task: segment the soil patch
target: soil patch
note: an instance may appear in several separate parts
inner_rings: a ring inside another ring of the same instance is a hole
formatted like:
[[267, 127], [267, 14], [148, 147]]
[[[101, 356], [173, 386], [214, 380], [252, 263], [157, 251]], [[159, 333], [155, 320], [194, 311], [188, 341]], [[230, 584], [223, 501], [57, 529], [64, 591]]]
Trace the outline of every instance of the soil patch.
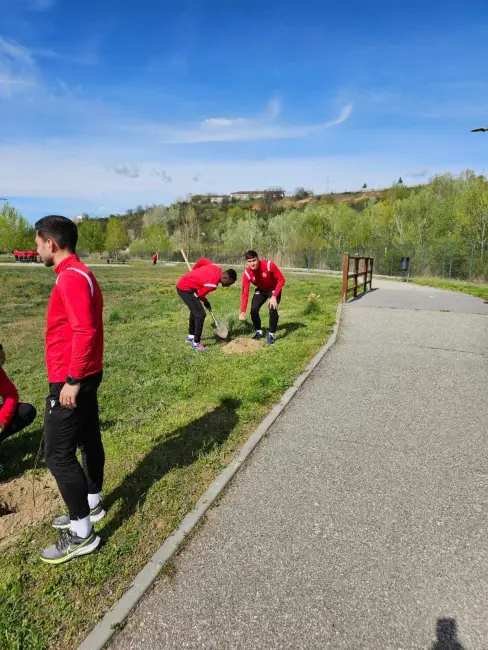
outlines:
[[222, 347], [222, 351], [227, 354], [248, 354], [253, 353], [263, 348], [263, 342], [249, 338], [239, 337]]
[[20, 477], [0, 484], [0, 548], [20, 535], [31, 525], [50, 516], [58, 509], [61, 501], [54, 478], [48, 474], [43, 474], [35, 478], [34, 492], [35, 496], [35, 504], [33, 500], [33, 493], [32, 476], [26, 477]]

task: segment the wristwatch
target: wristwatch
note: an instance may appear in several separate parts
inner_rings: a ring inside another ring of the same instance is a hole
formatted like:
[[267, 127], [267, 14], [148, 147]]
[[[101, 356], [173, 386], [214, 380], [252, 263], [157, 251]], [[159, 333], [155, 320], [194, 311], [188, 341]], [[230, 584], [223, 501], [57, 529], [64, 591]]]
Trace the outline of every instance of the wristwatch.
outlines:
[[74, 378], [70, 375], [69, 374], [66, 378], [66, 383], [71, 386], [72, 386], [76, 385], [80, 383], [80, 380]]

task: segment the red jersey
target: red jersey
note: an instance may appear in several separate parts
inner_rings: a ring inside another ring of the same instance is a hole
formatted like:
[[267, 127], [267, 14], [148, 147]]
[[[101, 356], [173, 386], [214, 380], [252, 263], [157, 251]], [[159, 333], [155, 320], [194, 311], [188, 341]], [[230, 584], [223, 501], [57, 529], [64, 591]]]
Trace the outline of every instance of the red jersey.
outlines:
[[155, 262], [157, 261], [157, 254], [154, 254], [152, 257], [152, 261]]
[[9, 424], [15, 413], [19, 399], [17, 391], [15, 387], [2, 368], [0, 368], [0, 398], [2, 398], [2, 403], [0, 407], [0, 421], [5, 427]]
[[222, 278], [223, 272], [220, 266], [208, 259], [202, 258], [195, 263], [193, 270], [181, 277], [176, 286], [183, 291], [197, 291], [197, 298], [202, 298], [210, 292], [215, 290]]
[[254, 271], [247, 267], [242, 277], [242, 287], [241, 312], [245, 312], [247, 308], [248, 302], [250, 285], [251, 283], [261, 290], [266, 291], [272, 291], [272, 296], [278, 296], [282, 289], [285, 283], [285, 279], [279, 268], [274, 262], [267, 260], [260, 260], [258, 269]]
[[58, 277], [50, 297], [47, 314], [46, 345], [46, 362], [49, 383], [64, 382], [69, 374], [76, 379], [82, 379], [103, 370], [103, 297], [98, 284], [93, 274], [79, 259], [77, 255], [73, 254], [66, 258], [54, 268]]

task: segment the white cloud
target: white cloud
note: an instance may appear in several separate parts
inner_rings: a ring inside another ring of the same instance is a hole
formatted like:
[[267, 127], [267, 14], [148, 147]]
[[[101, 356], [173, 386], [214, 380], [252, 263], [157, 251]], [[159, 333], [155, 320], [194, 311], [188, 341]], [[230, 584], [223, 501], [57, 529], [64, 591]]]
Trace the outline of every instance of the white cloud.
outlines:
[[171, 183], [172, 179], [165, 171], [166, 170], [153, 170], [153, 175], [158, 177], [159, 178], [165, 183]]
[[235, 124], [235, 120], [230, 119], [226, 118], [208, 118], [203, 121], [203, 124], [206, 125], [213, 127], [213, 126], [218, 127], [227, 127], [231, 126]]
[[267, 105], [266, 114], [269, 119], [273, 120], [277, 118], [281, 112], [282, 105], [281, 104], [281, 100], [278, 98], [272, 98]]
[[108, 165], [106, 168], [107, 170], [115, 172], [117, 175], [126, 177], [131, 178], [138, 178], [140, 175], [140, 168], [135, 165], [131, 165], [117, 164], [115, 165]]
[[[135, 128], [139, 128], [169, 144], [216, 142], [254, 141], [295, 139], [304, 138], [316, 133], [329, 129], [346, 121], [352, 112], [352, 103], [343, 108], [336, 119], [326, 122], [304, 125], [279, 124], [267, 117], [254, 119], [238, 118], [234, 119], [226, 118], [213, 118], [207, 119], [194, 129], [175, 128], [168, 125], [153, 124]], [[280, 107], [274, 102], [272, 107], [266, 115], [278, 116]]]
[[14, 93], [25, 90], [26, 87], [34, 87], [37, 83], [37, 75], [32, 55], [30, 51], [26, 48], [13, 42], [0, 37], [0, 97], [6, 98], [11, 97]]
[[[95, 207], [103, 204], [109, 212], [140, 203], [167, 202], [186, 195], [193, 185], [193, 178], [204, 173], [206, 181], [200, 181], [202, 190], [215, 193], [235, 191], [242, 186], [262, 188], [280, 186], [288, 190], [302, 185], [318, 192], [326, 192], [326, 178], [330, 177], [330, 190], [338, 191], [360, 188], [364, 182], [366, 169], [369, 188], [388, 186], [404, 172], [406, 164], [414, 169], [416, 162], [401, 155], [395, 157], [366, 155], [313, 158], [293, 158], [279, 159], [270, 157], [263, 161], [243, 160], [213, 162], [200, 159], [184, 162], [154, 157], [134, 165], [115, 165], [119, 172], [114, 174], [114, 168], [106, 165], [107, 150], [101, 149], [84, 149], [60, 150], [57, 146], [38, 148], [15, 146], [0, 146], [0, 175], [4, 196], [70, 199], [83, 211], [83, 201], [96, 201]], [[453, 164], [451, 159], [440, 165], [435, 165], [436, 172], [451, 171], [456, 174], [468, 165]], [[171, 183], [161, 183], [161, 177], [155, 176], [154, 171], [171, 169]]]

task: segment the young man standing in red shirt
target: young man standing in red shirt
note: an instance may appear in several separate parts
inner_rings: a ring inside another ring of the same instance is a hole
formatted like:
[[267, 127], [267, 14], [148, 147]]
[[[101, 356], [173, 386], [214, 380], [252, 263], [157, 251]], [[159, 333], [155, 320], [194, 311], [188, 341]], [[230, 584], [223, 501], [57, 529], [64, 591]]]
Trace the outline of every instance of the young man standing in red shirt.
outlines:
[[278, 307], [281, 300], [281, 292], [286, 280], [275, 262], [267, 260], [260, 260], [256, 251], [250, 250], [245, 253], [246, 269], [242, 278], [242, 287], [241, 310], [239, 316], [240, 320], [245, 320], [249, 295], [250, 283], [254, 284], [256, 288], [251, 305], [251, 318], [256, 331], [253, 339], [262, 339], [264, 335], [261, 325], [261, 320], [259, 312], [264, 303], [269, 299], [269, 330], [266, 340], [266, 344], [274, 344], [274, 338], [279, 320]]
[[[102, 380], [103, 366], [103, 324], [102, 320], [103, 300], [99, 286], [92, 272], [83, 264], [75, 253], [78, 236], [76, 225], [70, 220], [61, 216], [47, 216], [35, 223], [37, 251], [46, 266], [53, 267], [57, 277], [48, 305], [46, 337], [46, 361], [50, 393], [46, 401], [44, 428], [45, 462], [55, 478], [69, 514], [54, 519], [53, 527], [64, 530], [57, 543], [41, 552], [41, 561], [52, 564], [61, 564], [79, 555], [90, 553], [98, 547], [100, 539], [94, 532], [92, 524], [102, 519], [105, 513], [101, 505], [100, 494], [102, 489], [105, 457], [100, 430], [97, 391]], [[77, 447], [81, 449], [82, 467], [76, 456]]]
[[177, 283], [177, 293], [190, 310], [189, 331], [186, 342], [191, 343], [193, 350], [205, 353], [206, 349], [200, 341], [206, 314], [202, 302], [208, 310], [212, 308], [206, 297], [208, 293], [216, 290], [219, 284], [225, 287], [231, 286], [237, 280], [237, 275], [234, 269], [229, 269], [223, 272], [220, 266], [208, 259], [202, 258], [195, 263], [193, 270], [184, 275]]
[[33, 422], [36, 416], [36, 409], [31, 404], [19, 403], [19, 397], [15, 386], [8, 377], [2, 367], [5, 361], [5, 353], [0, 343], [0, 397], [2, 401], [0, 408], [0, 443], [10, 436], [22, 430]]

